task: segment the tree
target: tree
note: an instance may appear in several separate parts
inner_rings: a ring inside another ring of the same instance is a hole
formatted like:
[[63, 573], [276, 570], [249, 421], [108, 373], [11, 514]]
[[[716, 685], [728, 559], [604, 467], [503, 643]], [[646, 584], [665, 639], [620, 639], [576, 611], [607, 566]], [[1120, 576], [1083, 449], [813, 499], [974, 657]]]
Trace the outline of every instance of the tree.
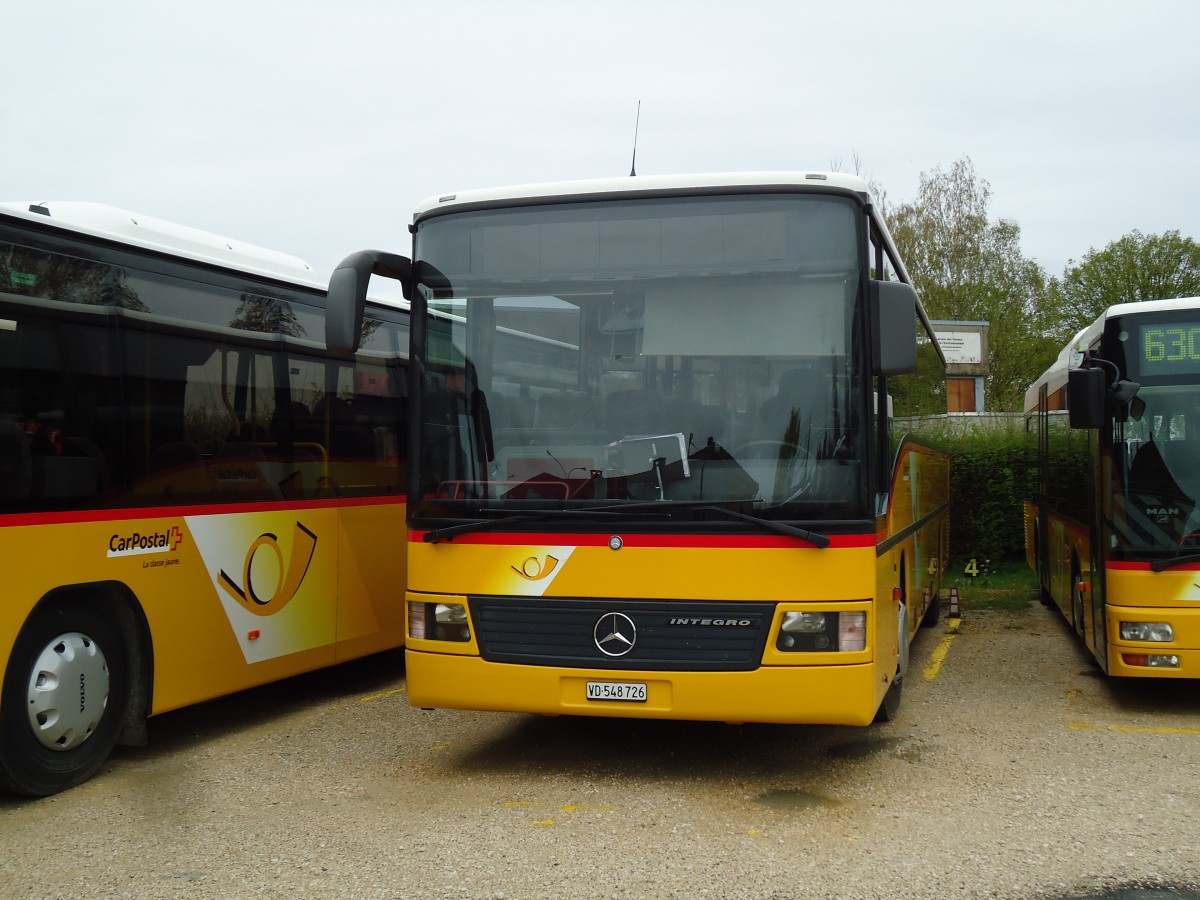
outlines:
[[[1003, 410], [1021, 409], [1025, 389], [1057, 355], [1062, 320], [1053, 304], [1055, 285], [1040, 266], [1020, 253], [1020, 227], [1012, 220], [989, 221], [990, 185], [977, 176], [971, 160], [965, 156], [943, 172], [939, 167], [921, 175], [917, 200], [884, 212], [896, 245], [931, 319], [988, 321], [988, 373], [984, 384], [988, 407]], [[925, 385], [930, 398], [938, 385]]]
[[18, 246], [11, 246], [0, 259], [0, 283], [14, 293], [65, 303], [98, 306], [114, 306], [141, 312], [147, 311], [148, 307], [129, 284], [125, 270], [105, 264]]
[[1135, 230], [1098, 251], [1089, 249], [1080, 263], [1070, 260], [1064, 271], [1062, 286], [1064, 307], [1072, 333], [1095, 319], [1107, 307], [1117, 303], [1200, 295], [1200, 245], [1176, 231], [1169, 231], [1159, 235], [1145, 235]]
[[283, 300], [255, 294], [243, 293], [240, 297], [240, 302], [234, 318], [229, 327], [259, 332], [281, 334], [297, 337], [303, 337], [307, 331], [299, 321], [290, 304]]

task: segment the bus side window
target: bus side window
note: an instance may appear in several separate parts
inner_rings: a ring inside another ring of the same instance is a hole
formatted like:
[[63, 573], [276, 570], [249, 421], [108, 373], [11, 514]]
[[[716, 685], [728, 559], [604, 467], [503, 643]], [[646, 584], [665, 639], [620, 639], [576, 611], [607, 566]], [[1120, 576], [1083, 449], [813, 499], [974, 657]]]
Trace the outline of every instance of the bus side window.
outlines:
[[24, 431], [14, 422], [0, 419], [0, 499], [23, 499], [29, 496], [32, 482], [32, 463], [28, 440]]
[[150, 459], [150, 471], [178, 470], [193, 467], [200, 464], [202, 459], [199, 449], [192, 443], [185, 441], [172, 441], [160, 445], [152, 451]]

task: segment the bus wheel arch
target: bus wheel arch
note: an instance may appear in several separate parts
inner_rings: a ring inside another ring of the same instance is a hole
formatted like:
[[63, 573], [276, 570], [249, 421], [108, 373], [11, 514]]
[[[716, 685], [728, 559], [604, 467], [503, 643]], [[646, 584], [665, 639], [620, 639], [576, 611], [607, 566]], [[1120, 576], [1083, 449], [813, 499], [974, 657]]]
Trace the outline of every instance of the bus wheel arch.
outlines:
[[25, 621], [14, 644], [0, 689], [0, 787], [27, 796], [47, 796], [87, 780], [101, 768], [116, 744], [143, 731], [150, 687], [145, 621], [131, 595], [121, 586], [107, 582], [58, 588], [42, 599]]

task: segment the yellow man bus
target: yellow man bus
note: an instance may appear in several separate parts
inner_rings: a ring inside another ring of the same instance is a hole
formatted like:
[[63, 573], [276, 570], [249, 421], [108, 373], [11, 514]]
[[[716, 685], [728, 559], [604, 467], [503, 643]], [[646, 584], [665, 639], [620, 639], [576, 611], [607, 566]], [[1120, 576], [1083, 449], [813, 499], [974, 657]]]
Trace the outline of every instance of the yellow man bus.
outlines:
[[1028, 562], [1038, 576], [1043, 599], [1060, 610], [1103, 671], [1117, 677], [1200, 678], [1200, 402], [1200, 297], [1113, 305], [1078, 334], [1025, 394], [1026, 422], [1037, 489], [1024, 503]]
[[864, 181], [838, 173], [773, 173], [764, 175], [641, 177], [476, 191], [434, 197], [415, 211], [413, 259], [370, 252], [348, 258], [331, 279], [327, 335], [334, 347], [350, 350], [359, 331], [356, 314], [372, 271], [405, 280], [412, 308], [413, 372], [406, 667], [409, 700], [416, 706], [698, 720], [865, 724], [895, 715], [917, 624], [935, 619], [947, 545], [948, 458], [895, 432], [889, 393], [937, 343]]
[[0, 557], [6, 564], [0, 613], [0, 788], [42, 796], [78, 783], [98, 771], [117, 742], [144, 742], [147, 716], [403, 643], [404, 555], [373, 552], [371, 539], [405, 533], [407, 311], [372, 303], [365, 313], [357, 355], [331, 356], [324, 347], [325, 290], [305, 264], [294, 258], [132, 213], [92, 204], [0, 204]]

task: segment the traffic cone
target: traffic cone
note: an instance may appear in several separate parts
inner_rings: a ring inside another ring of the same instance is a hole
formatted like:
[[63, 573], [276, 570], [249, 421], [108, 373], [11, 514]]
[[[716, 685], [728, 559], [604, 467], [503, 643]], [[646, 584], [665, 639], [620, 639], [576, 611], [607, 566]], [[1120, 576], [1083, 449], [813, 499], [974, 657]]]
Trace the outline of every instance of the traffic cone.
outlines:
[[961, 614], [959, 592], [957, 587], [950, 587], [949, 608], [948, 616], [951, 618], [960, 618]]

